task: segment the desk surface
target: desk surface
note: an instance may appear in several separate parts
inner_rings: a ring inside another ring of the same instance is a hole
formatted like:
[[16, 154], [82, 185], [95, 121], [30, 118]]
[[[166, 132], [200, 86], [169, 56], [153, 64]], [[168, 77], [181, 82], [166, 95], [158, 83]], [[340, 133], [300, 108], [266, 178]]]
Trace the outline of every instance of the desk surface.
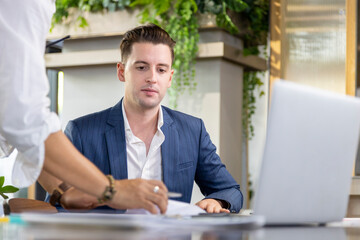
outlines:
[[19, 239], [27, 239], [31, 240], [38, 239], [104, 239], [108, 240], [117, 239], [189, 239], [224, 239], [265, 240], [289, 240], [287, 239], [312, 240], [320, 239], [329, 240], [359, 239], [360, 235], [360, 227], [316, 227], [312, 226], [304, 227], [267, 227], [254, 230], [226, 229], [199, 231], [192, 230], [186, 231], [168, 230], [164, 229], [160, 231], [144, 230], [128, 230], [109, 227], [97, 227], [54, 225], [50, 224], [30, 225], [26, 225], [4, 223], [0, 225], [0, 239], [8, 240]]

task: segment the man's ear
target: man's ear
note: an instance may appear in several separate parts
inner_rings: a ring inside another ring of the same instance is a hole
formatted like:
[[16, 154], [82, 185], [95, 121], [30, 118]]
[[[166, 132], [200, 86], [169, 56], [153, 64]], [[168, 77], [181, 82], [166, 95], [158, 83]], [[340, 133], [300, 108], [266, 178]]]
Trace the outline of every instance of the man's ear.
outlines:
[[172, 83], [172, 78], [174, 73], [174, 69], [171, 69], [170, 76], [168, 84], [168, 88], [170, 88]]
[[117, 62], [117, 74], [118, 78], [121, 82], [125, 82], [125, 79], [124, 74], [125, 68], [124, 64], [119, 62], [118, 64]]

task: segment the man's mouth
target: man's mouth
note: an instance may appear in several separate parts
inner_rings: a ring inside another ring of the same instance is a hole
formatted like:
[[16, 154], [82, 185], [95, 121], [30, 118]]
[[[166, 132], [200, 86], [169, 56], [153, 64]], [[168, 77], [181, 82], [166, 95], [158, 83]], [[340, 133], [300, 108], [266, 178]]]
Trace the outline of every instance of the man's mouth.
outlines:
[[151, 97], [156, 95], [157, 93], [158, 95], [158, 90], [157, 90], [153, 88], [146, 87], [146, 88], [141, 89], [141, 90], [146, 96]]
[[151, 88], [145, 88], [140, 90], [146, 92], [151, 93], [155, 93], [159, 92], [155, 89]]

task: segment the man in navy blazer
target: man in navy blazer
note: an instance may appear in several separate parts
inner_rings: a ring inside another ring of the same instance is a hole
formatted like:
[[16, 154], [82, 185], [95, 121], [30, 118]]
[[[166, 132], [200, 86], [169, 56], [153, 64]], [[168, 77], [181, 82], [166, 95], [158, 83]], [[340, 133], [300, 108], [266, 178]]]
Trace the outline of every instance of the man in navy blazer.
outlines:
[[[224, 203], [224, 207], [232, 212], [238, 212], [242, 206], [242, 196], [239, 185], [235, 181], [222, 163], [219, 157], [216, 153], [216, 148], [210, 139], [202, 120], [170, 109], [166, 107], [162, 106], [164, 123], [161, 129], [165, 136], [165, 141], [161, 144], [162, 168], [162, 179], [169, 191], [182, 193], [182, 197], [176, 200], [190, 202], [191, 198], [194, 179], [200, 188], [206, 199], [215, 199], [220, 200]], [[66, 128], [65, 133], [78, 150], [89, 159], [105, 174], [110, 174], [116, 179], [128, 179], [127, 166], [126, 141], [124, 126], [124, 120], [122, 112], [122, 100], [113, 107], [100, 112], [90, 114], [69, 122]]]
[[[225, 212], [238, 212], [242, 206], [243, 199], [240, 187], [225, 168], [216, 152], [216, 148], [212, 143], [202, 120], [161, 106], [161, 102], [171, 84], [174, 71], [171, 67], [174, 60], [174, 50], [175, 43], [166, 31], [155, 25], [141, 26], [126, 32], [120, 46], [122, 62], [117, 64], [117, 73], [119, 80], [125, 84], [125, 94], [122, 100], [113, 107], [100, 112], [81, 117], [68, 123], [65, 133], [75, 146], [104, 173], [112, 175], [116, 179], [151, 179], [155, 181], [162, 181], [160, 185], [155, 185], [152, 191], [145, 195], [146, 191], [132, 193], [149, 204], [148, 209], [153, 208], [166, 191], [178, 192], [182, 194], [181, 201], [190, 202], [194, 179], [205, 197], [196, 204], [210, 213]], [[67, 207], [74, 202], [77, 207], [78, 200], [83, 198], [76, 198], [74, 193], [68, 189], [60, 200], [63, 206]], [[88, 199], [88, 206], [95, 206], [94, 202]]]

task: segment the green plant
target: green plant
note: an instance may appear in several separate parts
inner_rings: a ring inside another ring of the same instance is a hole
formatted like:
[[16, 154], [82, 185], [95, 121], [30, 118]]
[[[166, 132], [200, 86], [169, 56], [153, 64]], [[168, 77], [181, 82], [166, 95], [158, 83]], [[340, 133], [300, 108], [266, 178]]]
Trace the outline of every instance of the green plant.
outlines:
[[[244, 71], [243, 86], [243, 98], [242, 115], [243, 133], [247, 139], [251, 139], [254, 135], [254, 127], [252, 123], [252, 117], [255, 113], [256, 107], [255, 105], [256, 101], [255, 91], [260, 88], [264, 84], [261, 80], [258, 75], [259, 72], [255, 71], [250, 72], [249, 71], [245, 72]], [[260, 90], [259, 97], [266, 95], [264, 91]]]
[[[268, 32], [269, 30], [269, 1], [265, 0], [246, 0], [248, 7], [246, 11], [249, 20], [248, 24], [247, 32], [244, 36], [244, 43], [245, 47], [243, 55], [260, 55], [259, 45], [264, 45], [265, 59], [269, 58], [266, 53]], [[259, 90], [259, 96], [260, 97], [265, 95], [264, 91], [260, 90], [259, 89], [265, 84], [262, 82], [257, 73], [264, 75], [264, 72], [252, 71], [245, 71], [243, 81], [243, 133], [246, 138], [250, 140], [254, 135], [254, 127], [252, 121], [252, 117], [255, 113], [256, 107], [256, 100], [255, 91], [258, 90]]]
[[196, 0], [199, 7], [199, 11], [202, 13], [210, 13], [216, 15], [216, 22], [217, 26], [225, 29], [232, 34], [237, 34], [241, 31], [239, 29], [232, 20], [228, 13], [231, 11], [238, 13], [245, 11], [249, 7], [245, 1], [241, 0]]
[[82, 13], [87, 12], [96, 12], [101, 11], [104, 9], [111, 11], [122, 10], [130, 4], [130, 0], [56, 0], [56, 11], [53, 16], [52, 25], [59, 23], [66, 19], [69, 15], [69, 9], [73, 8], [77, 8], [82, 11], [80, 15], [77, 19], [79, 26], [83, 28], [89, 25], [88, 24]]
[[7, 193], [14, 193], [18, 191], [19, 189], [13, 186], [9, 185], [3, 186], [5, 181], [5, 177], [4, 176], [0, 176], [0, 194], [4, 199], [8, 199], [8, 196], [4, 194]]

